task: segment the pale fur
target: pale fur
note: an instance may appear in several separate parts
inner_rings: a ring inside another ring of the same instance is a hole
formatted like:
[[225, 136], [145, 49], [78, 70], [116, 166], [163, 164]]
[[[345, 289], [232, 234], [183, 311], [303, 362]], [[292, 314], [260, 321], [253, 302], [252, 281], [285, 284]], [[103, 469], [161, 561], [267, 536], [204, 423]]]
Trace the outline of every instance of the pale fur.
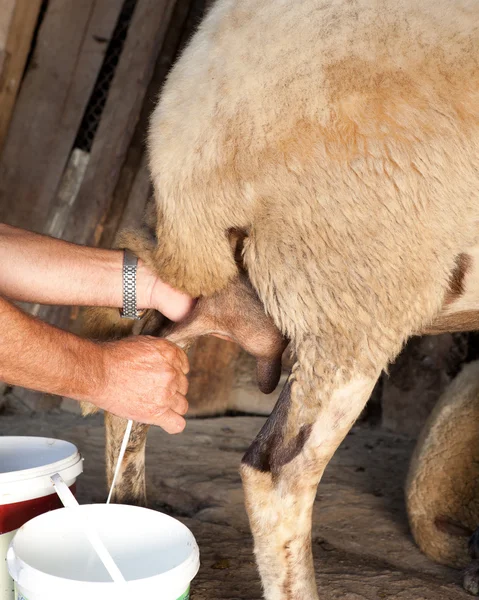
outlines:
[[[272, 451], [250, 459], [266, 465], [263, 470], [244, 463], [242, 471], [258, 560], [267, 600], [314, 600], [316, 596], [309, 535], [311, 507], [322, 471], [359, 412], [376, 377], [412, 333], [426, 328], [440, 312], [457, 256], [478, 242], [479, 148], [479, 2], [473, 0], [269, 0], [218, 0], [171, 72], [152, 119], [148, 143], [157, 214], [156, 242], [146, 238], [142, 246], [151, 254], [149, 262], [167, 282], [195, 296], [212, 294], [225, 287], [237, 272], [227, 233], [234, 227], [247, 233], [243, 255], [250, 279], [280, 331], [290, 338], [298, 359], [291, 378], [291, 398], [279, 436], [268, 438]], [[347, 389], [356, 397], [344, 403]], [[298, 520], [298, 538], [290, 538]], [[360, 382], [365, 382], [363, 390], [352, 390]], [[292, 451], [303, 444], [300, 454]]]
[[[301, 373], [301, 368], [297, 366], [293, 388], [293, 406], [289, 414], [288, 433], [290, 438], [298, 431], [298, 424], [315, 422], [311, 434], [299, 456], [283, 467], [279, 479], [270, 473], [261, 473], [246, 464], [242, 464], [241, 473], [245, 489], [245, 500], [252, 529], [255, 535], [255, 552], [258, 566], [268, 600], [303, 599], [317, 599], [317, 595], [311, 548], [311, 529], [312, 511], [317, 485], [329, 461], [359, 415], [367, 401], [376, 381], [375, 377], [358, 377], [345, 382], [339, 373], [332, 385], [313, 389], [303, 379], [316, 382], [308, 373]], [[305, 392], [310, 402], [315, 401], [312, 407], [303, 401]], [[317, 405], [322, 405], [318, 415]]]
[[429, 417], [419, 438], [410, 464], [406, 487], [406, 499], [410, 526], [416, 542], [425, 553], [436, 561], [452, 566], [463, 567], [470, 561], [467, 551], [468, 536], [455, 533], [456, 526], [461, 526], [466, 531], [474, 531], [479, 524], [479, 361], [466, 366], [445, 391]]

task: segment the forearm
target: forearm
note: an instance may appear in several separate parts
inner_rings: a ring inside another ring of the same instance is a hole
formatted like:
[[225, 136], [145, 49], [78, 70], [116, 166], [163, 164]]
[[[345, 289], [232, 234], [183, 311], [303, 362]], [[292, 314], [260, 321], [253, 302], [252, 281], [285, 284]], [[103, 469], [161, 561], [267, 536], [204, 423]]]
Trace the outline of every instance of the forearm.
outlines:
[[187, 357], [181, 349], [168, 341], [147, 336], [130, 337], [123, 340], [101, 344], [84, 339], [44, 323], [24, 313], [0, 296], [0, 381], [10, 384], [90, 402], [100, 408], [122, 417], [161, 426], [170, 433], [178, 433], [184, 429], [185, 421], [182, 415], [186, 414], [188, 405], [185, 395], [189, 386], [186, 376], [188, 369]]
[[78, 337], [44, 323], [27, 315], [0, 297], [0, 380], [12, 385], [18, 385], [44, 392], [67, 396], [75, 399], [93, 401], [103, 384], [104, 373], [103, 368], [103, 354], [101, 345]]
[[[14, 300], [44, 304], [61, 305], [122, 307], [122, 267], [123, 253], [118, 250], [108, 250], [81, 246], [0, 224], [0, 293]], [[140, 262], [137, 277], [137, 288], [138, 308], [150, 308], [154, 278]]]

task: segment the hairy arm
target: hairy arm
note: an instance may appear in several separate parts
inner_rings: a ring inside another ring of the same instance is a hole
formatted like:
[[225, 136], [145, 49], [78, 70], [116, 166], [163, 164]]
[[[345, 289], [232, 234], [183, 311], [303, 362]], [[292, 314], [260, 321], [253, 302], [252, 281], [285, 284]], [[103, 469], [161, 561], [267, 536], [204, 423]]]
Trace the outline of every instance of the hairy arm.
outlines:
[[[14, 300], [41, 304], [116, 307], [122, 307], [122, 271], [123, 253], [119, 250], [110, 250], [81, 246], [9, 226], [0, 223], [0, 293]], [[137, 274], [137, 304], [139, 309], [155, 308], [172, 320], [181, 320], [191, 309], [192, 301], [189, 297], [175, 290], [160, 280], [140, 261]]]
[[184, 429], [185, 423], [183, 416], [189, 406], [186, 401], [188, 364], [185, 353], [176, 346], [164, 340], [145, 337], [134, 337], [119, 341], [101, 344], [86, 340], [46, 324], [24, 313], [0, 296], [0, 380], [11, 384], [91, 402], [97, 406], [119, 416], [161, 426], [170, 433], [176, 433]]
[[55, 328], [27, 315], [4, 299], [0, 297], [0, 379], [9, 384], [22, 386], [44, 392], [68, 396], [78, 399], [86, 399], [93, 389], [101, 387], [104, 367], [102, 353], [99, 344], [78, 337], [65, 331]]

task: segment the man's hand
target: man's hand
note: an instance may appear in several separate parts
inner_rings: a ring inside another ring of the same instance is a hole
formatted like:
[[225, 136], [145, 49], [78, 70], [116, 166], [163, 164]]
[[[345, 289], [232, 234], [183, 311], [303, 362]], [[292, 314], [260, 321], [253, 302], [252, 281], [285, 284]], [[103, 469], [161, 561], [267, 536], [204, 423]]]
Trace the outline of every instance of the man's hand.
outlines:
[[185, 397], [188, 389], [188, 381], [186, 377], [189, 367], [186, 355], [179, 347], [165, 340], [147, 336], [139, 336], [102, 344], [104, 370], [103, 385], [98, 386], [90, 400], [99, 407], [119, 416], [154, 425], [158, 425], [169, 433], [180, 433], [186, 425], [184, 417], [188, 409], [188, 403]]
[[0, 380], [12, 385], [18, 385], [79, 400], [92, 403], [119, 416], [161, 426], [169, 433], [179, 433], [185, 426], [184, 415], [189, 407], [186, 400], [188, 363], [185, 353], [177, 346], [165, 340], [144, 336], [126, 338], [116, 342], [99, 343], [80, 338], [68, 332], [58, 329], [29, 316], [0, 296]]
[[[0, 271], [0, 381], [90, 402], [119, 416], [161, 426], [170, 433], [181, 432], [185, 426], [184, 415], [189, 407], [186, 400], [188, 363], [184, 351], [169, 342], [143, 336], [103, 344], [81, 339], [31, 318], [4, 299], [2, 295], [21, 301], [51, 304], [121, 307], [123, 302], [122, 289], [123, 252], [81, 246], [0, 224], [0, 260], [7, 265], [16, 265]], [[155, 308], [172, 321], [182, 320], [192, 309], [195, 300], [164, 283], [140, 260], [137, 275], [137, 305], [139, 309]]]
[[[0, 294], [17, 301], [56, 305], [99, 306], [121, 308], [123, 300], [122, 271], [123, 265], [123, 252], [119, 250], [110, 250], [81, 246], [16, 228], [0, 223], [0, 263], [7, 265], [15, 265], [15, 268], [0, 269]], [[139, 260], [137, 275], [137, 306], [139, 310], [154, 308], [173, 321], [181, 321], [187, 315], [194, 305], [194, 300], [185, 294], [172, 288], [160, 279], [146, 264]]]
[[[170, 286], [152, 274], [140, 260], [138, 274], [138, 280], [141, 284], [142, 281], [149, 282], [150, 287], [147, 293], [148, 301], [148, 307], [154, 308], [172, 321], [181, 321], [189, 314], [195, 304], [195, 300]], [[140, 309], [141, 299], [139, 299], [139, 307]]]

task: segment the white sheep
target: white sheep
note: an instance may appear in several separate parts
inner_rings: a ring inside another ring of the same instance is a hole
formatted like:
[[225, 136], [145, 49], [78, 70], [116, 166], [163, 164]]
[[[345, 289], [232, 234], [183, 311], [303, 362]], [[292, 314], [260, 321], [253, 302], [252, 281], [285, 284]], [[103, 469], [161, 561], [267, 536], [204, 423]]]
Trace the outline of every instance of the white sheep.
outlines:
[[[311, 514], [317, 486], [325, 467], [361, 411], [379, 375], [411, 335], [433, 326], [438, 330], [464, 327], [464, 318], [474, 306], [477, 258], [473, 248], [479, 241], [479, 1], [470, 0], [217, 0], [170, 74], [152, 118], [148, 142], [157, 216], [144, 231], [123, 238], [123, 242], [151, 265], [164, 280], [194, 296], [209, 296], [227, 288], [238, 272], [229, 241], [230, 230], [244, 231], [243, 263], [265, 309], [283, 335], [291, 340], [297, 359], [291, 375], [272, 414], [244, 458], [241, 471], [258, 564], [266, 600], [317, 600], [311, 548]], [[127, 471], [141, 478], [142, 460], [137, 456], [136, 467]], [[136, 439], [140, 454], [146, 430], [141, 429]], [[110, 441], [122, 429], [110, 425]]]

